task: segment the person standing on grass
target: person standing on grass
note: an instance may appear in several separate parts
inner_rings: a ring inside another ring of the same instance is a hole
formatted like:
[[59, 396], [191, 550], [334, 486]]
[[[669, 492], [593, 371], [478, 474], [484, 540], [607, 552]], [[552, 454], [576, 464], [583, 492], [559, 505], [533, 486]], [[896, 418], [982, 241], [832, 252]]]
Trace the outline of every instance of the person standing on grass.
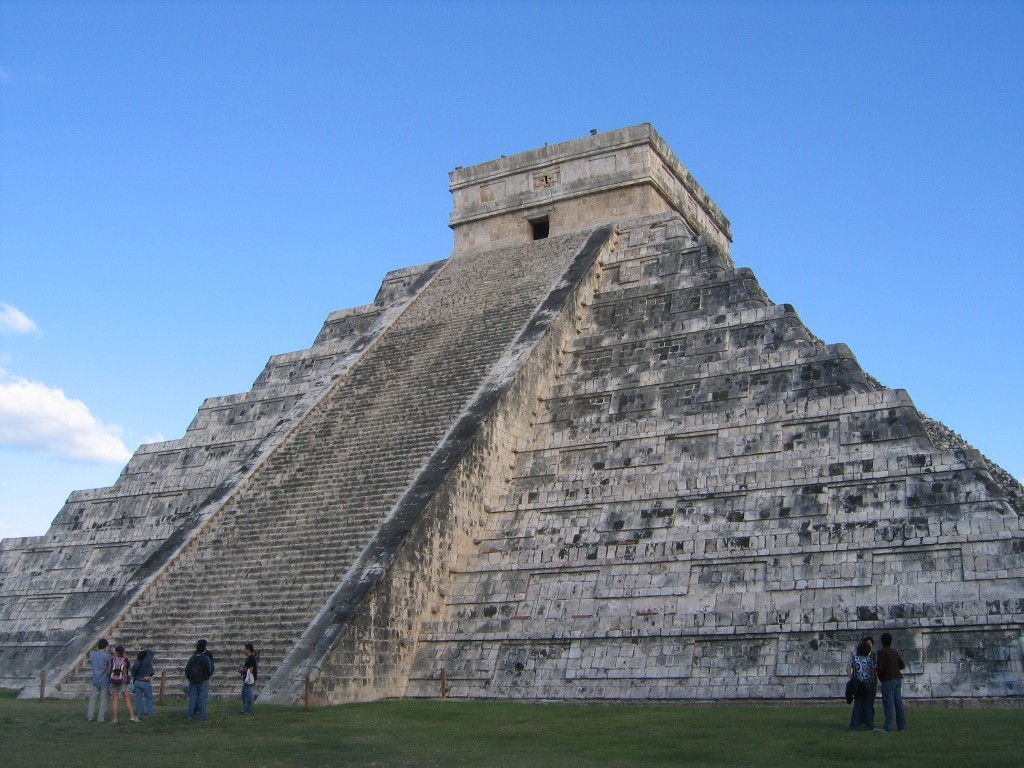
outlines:
[[207, 720], [207, 703], [209, 687], [209, 681], [215, 669], [212, 653], [207, 650], [207, 642], [204, 638], [197, 642], [195, 652], [190, 658], [185, 667], [185, 674], [188, 681], [188, 709], [185, 720], [191, 720], [195, 717], [202, 721]]
[[129, 721], [135, 723], [140, 722], [133, 709], [130, 688], [130, 667], [129, 662], [125, 655], [125, 648], [120, 644], [115, 647], [115, 654], [111, 661], [110, 672], [110, 685], [113, 698], [113, 723], [118, 723], [118, 707], [119, 699], [123, 697], [129, 716]]
[[[868, 651], [867, 655], [871, 658], [872, 662], [877, 666], [877, 662], [875, 648], [875, 642], [872, 636], [864, 636], [861, 640], [861, 642], [866, 643], [868, 647]], [[852, 667], [857, 652], [851, 657], [850, 664]], [[872, 688], [872, 697], [877, 693], [877, 689]], [[873, 698], [872, 699], [872, 709], [873, 707]]]
[[105, 722], [106, 704], [110, 689], [110, 677], [109, 673], [112, 656], [107, 650], [109, 643], [104, 637], [97, 642], [97, 649], [90, 654], [90, 661], [92, 676], [88, 699], [88, 703], [86, 720], [91, 722], [97, 719], [97, 701], [99, 702], [98, 713], [98, 722]]
[[245, 643], [244, 648], [245, 658], [238, 671], [243, 679], [241, 694], [242, 702], [242, 715], [249, 716], [253, 715], [253, 706], [255, 699], [255, 689], [258, 676], [258, 655], [252, 643]]
[[901, 670], [905, 668], [905, 663], [898, 651], [892, 648], [892, 635], [887, 632], [881, 635], [882, 648], [877, 652], [877, 674], [880, 685], [885, 720], [884, 731], [892, 732], [894, 722], [899, 731], [906, 731], [906, 720], [902, 692], [902, 674]]
[[137, 655], [137, 659], [132, 666], [131, 672], [133, 683], [135, 710], [137, 715], [145, 714], [149, 717], [155, 716], [153, 703], [152, 682], [155, 672], [152, 661], [155, 657], [155, 652], [151, 650], [143, 650]]
[[876, 670], [874, 661], [871, 657], [871, 646], [865, 641], [861, 641], [858, 645], [854, 656], [847, 669], [847, 673], [856, 680], [853, 708], [850, 724], [850, 730], [858, 730], [862, 727], [866, 730], [870, 731], [874, 730], [874, 721], [873, 700], [875, 693]]

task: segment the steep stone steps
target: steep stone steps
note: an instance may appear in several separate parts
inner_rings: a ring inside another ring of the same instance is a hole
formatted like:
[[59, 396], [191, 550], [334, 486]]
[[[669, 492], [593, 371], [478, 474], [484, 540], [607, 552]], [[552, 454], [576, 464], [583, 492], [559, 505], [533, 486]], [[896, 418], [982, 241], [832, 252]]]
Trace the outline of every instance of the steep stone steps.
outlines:
[[[205, 636], [215, 651], [251, 641], [261, 648], [268, 638], [283, 655], [288, 652], [341, 580], [410, 481], [473, 394], [477, 386], [538, 305], [584, 240], [581, 234], [503, 250], [483, 260], [450, 261], [336, 387], [287, 439], [286, 448], [269, 456], [241, 493], [237, 494], [111, 630], [128, 647], [138, 647], [142, 641], [160, 645], [169, 659], [182, 660], [197, 636]], [[279, 661], [265, 655], [262, 665], [264, 680], [269, 679]], [[172, 595], [201, 595], [202, 605]]]
[[[45, 643], [20, 646], [5, 657], [16, 661], [4, 665], [11, 676], [0, 681], [18, 688], [31, 682], [51, 658], [53, 680], [60, 676], [59, 669], [87, 650], [93, 632], [89, 623], [103, 623], [97, 614], [110, 598], [125, 601], [121, 588], [143, 579], [140, 568], [157, 568], [177, 548], [166, 543], [188, 538], [217, 505], [246, 478], [249, 472], [345, 372], [393, 320], [440, 267], [439, 262], [388, 273], [373, 305], [331, 313], [311, 348], [272, 357], [249, 392], [206, 399], [181, 439], [141, 447], [128, 463], [113, 487], [73, 492], [44, 537], [4, 541], [0, 548], [0, 597], [5, 605], [0, 614], [0, 645], [11, 648], [47, 615]], [[33, 570], [60, 572], [53, 579], [54, 588], [67, 590], [66, 599], [18, 601], [5, 592]]]

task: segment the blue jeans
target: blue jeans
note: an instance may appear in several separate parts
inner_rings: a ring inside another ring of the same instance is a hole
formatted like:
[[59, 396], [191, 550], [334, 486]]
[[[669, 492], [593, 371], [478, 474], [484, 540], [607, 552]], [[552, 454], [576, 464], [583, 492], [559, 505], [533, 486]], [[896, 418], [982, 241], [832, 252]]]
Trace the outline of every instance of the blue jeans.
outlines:
[[892, 731], [894, 716], [896, 727], [901, 731], [906, 730], [906, 722], [904, 706], [902, 695], [902, 679], [896, 679], [884, 681], [880, 684], [885, 721], [884, 730]]
[[194, 683], [190, 682], [188, 686], [188, 711], [186, 716], [186, 720], [190, 720], [195, 717], [202, 721], [207, 720], [207, 702], [209, 687], [209, 680], [199, 683]]
[[867, 730], [874, 730], [874, 718], [873, 701], [875, 694], [875, 690], [874, 686], [868, 686], [868, 695], [860, 696], [855, 696], [853, 704], [853, 709], [849, 728], [852, 730], [857, 730], [862, 726]]
[[153, 701], [152, 685], [151, 682], [142, 680], [135, 680], [133, 684], [135, 712], [137, 716], [145, 715], [151, 717], [155, 716]]
[[255, 699], [255, 684], [243, 684], [241, 693], [242, 703], [242, 713], [248, 715], [253, 714], [253, 706]]

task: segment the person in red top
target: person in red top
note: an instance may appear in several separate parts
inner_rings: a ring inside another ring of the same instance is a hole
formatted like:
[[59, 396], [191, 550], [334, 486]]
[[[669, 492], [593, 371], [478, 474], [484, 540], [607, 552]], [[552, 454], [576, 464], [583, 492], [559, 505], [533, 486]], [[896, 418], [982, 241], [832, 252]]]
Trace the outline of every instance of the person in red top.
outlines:
[[904, 661], [898, 652], [892, 646], [892, 636], [887, 632], [881, 635], [882, 648], [877, 652], [877, 676], [880, 683], [881, 695], [885, 719], [884, 730], [888, 732], [892, 732], [894, 719], [899, 731], [906, 731], [906, 720], [901, 688], [902, 684], [902, 675], [901, 670], [905, 668]]

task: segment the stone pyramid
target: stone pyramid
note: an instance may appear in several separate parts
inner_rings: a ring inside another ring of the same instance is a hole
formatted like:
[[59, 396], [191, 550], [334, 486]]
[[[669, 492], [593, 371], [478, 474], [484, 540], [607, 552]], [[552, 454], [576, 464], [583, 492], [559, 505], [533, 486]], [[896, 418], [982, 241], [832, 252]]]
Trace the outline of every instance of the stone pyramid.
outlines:
[[[48, 695], [81, 696], [88, 682], [83, 659], [100, 635], [135, 649], [152, 647], [175, 683], [196, 637], [207, 637], [223, 668], [232, 669], [244, 641], [261, 649], [261, 699], [329, 703], [402, 696], [555, 699], [819, 699], [839, 696], [846, 661], [857, 638], [889, 630], [909, 664], [904, 695], [931, 699], [1016, 698], [1024, 685], [1020, 627], [1024, 619], [1024, 536], [1021, 485], [939, 423], [920, 415], [906, 391], [886, 389], [861, 369], [847, 346], [824, 344], [803, 325], [792, 306], [773, 304], [750, 271], [731, 263], [729, 222], [651, 126], [643, 124], [452, 171], [454, 250], [449, 259], [388, 274], [373, 304], [331, 314], [310, 349], [273, 357], [248, 393], [206, 400], [182, 440], [140, 447], [113, 487], [73, 493], [45, 536], [0, 541], [0, 684], [37, 697], [43, 671]], [[214, 694], [235, 695], [239, 681], [230, 673], [215, 676]]]

